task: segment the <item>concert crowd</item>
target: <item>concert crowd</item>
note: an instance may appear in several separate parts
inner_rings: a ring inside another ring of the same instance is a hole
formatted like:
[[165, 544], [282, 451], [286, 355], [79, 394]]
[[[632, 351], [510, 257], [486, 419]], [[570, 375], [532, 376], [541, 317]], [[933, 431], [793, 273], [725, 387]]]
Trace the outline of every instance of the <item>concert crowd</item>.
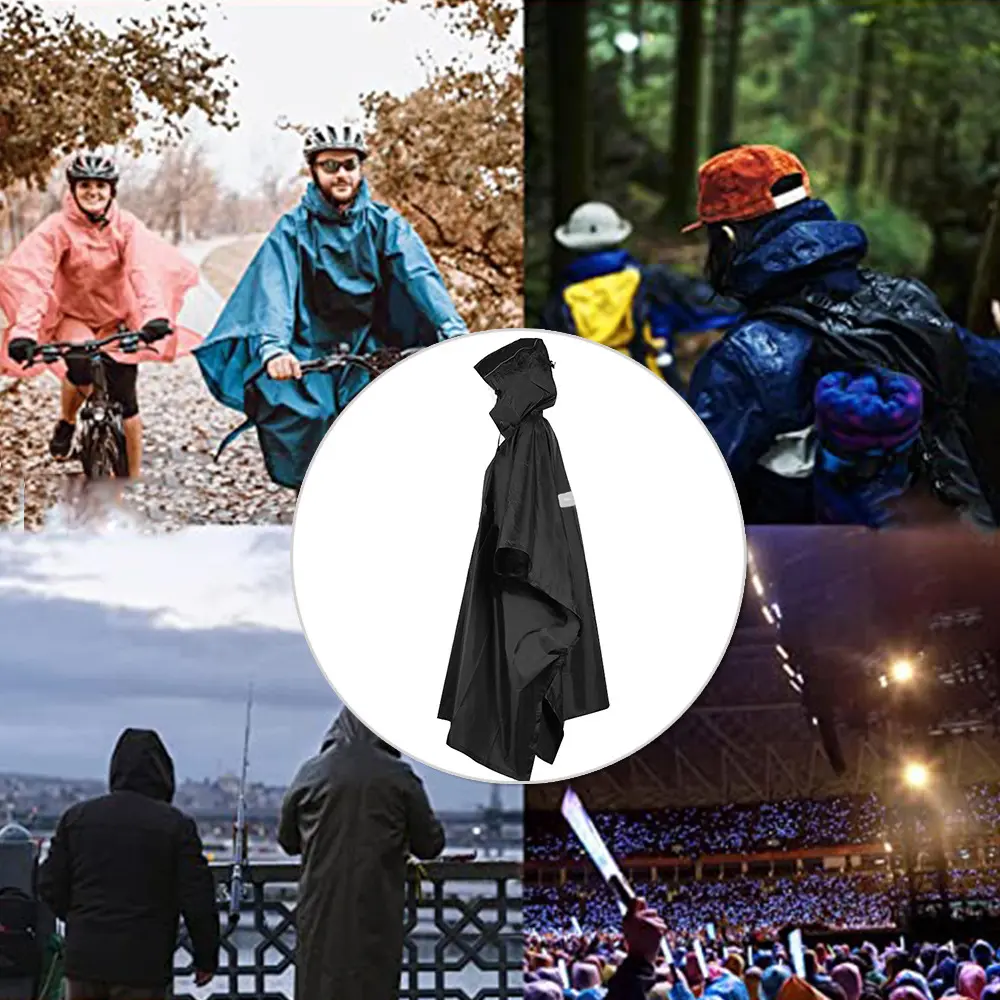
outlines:
[[525, 1000], [632, 1000], [643, 997], [695, 1000], [702, 997], [723, 1000], [936, 1000], [952, 996], [973, 1000], [1000, 1000], [1000, 962], [995, 947], [986, 941], [937, 943], [900, 941], [882, 949], [868, 941], [852, 949], [848, 944], [818, 944], [803, 951], [801, 975], [794, 974], [794, 960], [785, 944], [775, 938], [743, 949], [708, 940], [701, 944], [702, 956], [672, 929], [665, 934], [673, 964], [669, 963], [657, 947], [656, 935], [636, 933], [634, 920], [622, 922], [615, 909], [613, 930], [595, 933], [529, 933], [526, 937], [525, 966]]

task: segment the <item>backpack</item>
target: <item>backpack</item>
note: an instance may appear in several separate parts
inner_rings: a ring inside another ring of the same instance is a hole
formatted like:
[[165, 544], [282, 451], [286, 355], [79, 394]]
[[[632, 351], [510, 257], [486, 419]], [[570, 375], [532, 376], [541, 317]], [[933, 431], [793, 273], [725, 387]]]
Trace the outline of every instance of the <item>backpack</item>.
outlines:
[[812, 388], [831, 371], [857, 372], [878, 368], [900, 372], [919, 381], [924, 391], [925, 413], [918, 452], [920, 470], [943, 503], [966, 510], [980, 523], [994, 525], [1000, 520], [1000, 498], [978, 466], [977, 450], [965, 413], [967, 402], [966, 355], [953, 322], [942, 312], [931, 292], [919, 283], [861, 269], [861, 289], [848, 298], [837, 298], [817, 289], [805, 288], [784, 303], [762, 306], [747, 318], [771, 318], [803, 328], [814, 336], [806, 373]]
[[38, 938], [39, 902], [18, 888], [0, 888], [0, 981], [7, 979], [31, 979], [36, 982], [42, 967], [42, 946]]

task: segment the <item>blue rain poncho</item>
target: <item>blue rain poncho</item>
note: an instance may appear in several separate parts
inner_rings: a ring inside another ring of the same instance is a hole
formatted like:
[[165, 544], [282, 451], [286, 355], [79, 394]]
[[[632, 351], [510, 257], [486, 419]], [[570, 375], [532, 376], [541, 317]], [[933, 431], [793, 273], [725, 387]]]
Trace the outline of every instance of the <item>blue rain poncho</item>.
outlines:
[[268, 360], [288, 350], [301, 360], [320, 358], [346, 343], [354, 353], [366, 353], [385, 346], [416, 347], [468, 332], [428, 251], [411, 225], [395, 210], [372, 201], [364, 181], [348, 211], [340, 213], [311, 182], [300, 203], [281, 218], [248, 267], [208, 337], [195, 353], [210, 392], [219, 402], [246, 415], [246, 426], [256, 426], [268, 474], [278, 484], [298, 489], [312, 457], [335, 417], [372, 377], [354, 366], [331, 373], [308, 373], [300, 380], [275, 381], [263, 372]]

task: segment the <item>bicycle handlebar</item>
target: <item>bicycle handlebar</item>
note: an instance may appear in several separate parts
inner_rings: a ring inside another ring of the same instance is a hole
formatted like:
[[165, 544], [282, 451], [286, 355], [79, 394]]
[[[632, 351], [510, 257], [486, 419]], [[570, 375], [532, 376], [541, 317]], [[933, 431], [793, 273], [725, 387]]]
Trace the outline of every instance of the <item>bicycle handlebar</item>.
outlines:
[[104, 338], [76, 343], [67, 342], [61, 343], [48, 343], [40, 345], [35, 349], [31, 362], [52, 363], [56, 360], [70, 358], [74, 356], [93, 357], [101, 348], [118, 341], [123, 352], [133, 353], [145, 347], [155, 350], [138, 331], [119, 331]]
[[[377, 375], [393, 364], [419, 351], [422, 347], [407, 348], [403, 350], [387, 347], [365, 354], [356, 354], [342, 348], [322, 357], [298, 362], [302, 374], [319, 371], [329, 372], [352, 365], [363, 368], [373, 375]], [[261, 374], [266, 374], [266, 370]]]
[[422, 348], [410, 348], [403, 350], [399, 350], [391, 348], [384, 348], [365, 354], [356, 354], [342, 350], [334, 352], [321, 358], [300, 362], [301, 372], [330, 370], [351, 364], [355, 364], [363, 367], [379, 367], [380, 362], [400, 360], [416, 352]]

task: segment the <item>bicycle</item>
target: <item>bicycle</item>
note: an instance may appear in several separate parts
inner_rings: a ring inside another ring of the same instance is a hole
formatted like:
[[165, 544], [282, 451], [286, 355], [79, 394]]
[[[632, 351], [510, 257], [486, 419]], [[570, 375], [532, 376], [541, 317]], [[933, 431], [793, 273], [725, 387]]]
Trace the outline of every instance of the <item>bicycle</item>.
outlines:
[[31, 360], [49, 364], [59, 360], [82, 359], [90, 363], [92, 375], [92, 389], [81, 410], [75, 448], [68, 458], [81, 461], [85, 477], [90, 480], [127, 478], [129, 470], [124, 427], [121, 405], [110, 398], [105, 369], [105, 360], [100, 350], [116, 342], [123, 353], [134, 353], [150, 345], [142, 334], [121, 327], [116, 333], [101, 339], [77, 343], [51, 343], [38, 345]]
[[[368, 353], [353, 353], [348, 344], [341, 344], [337, 350], [319, 358], [299, 362], [300, 370], [303, 376], [312, 372], [324, 372], [331, 373], [353, 366], [361, 368], [366, 371], [374, 378], [403, 359], [423, 349], [423, 346], [404, 349], [389, 347], [383, 347]], [[238, 437], [253, 425], [253, 420], [249, 418], [227, 434], [216, 451], [214, 461], [218, 461], [224, 450]], [[248, 388], [257, 378], [269, 377], [263, 369], [249, 384]]]
[[390, 347], [381, 348], [367, 354], [356, 354], [351, 352], [348, 345], [344, 344], [336, 351], [321, 358], [300, 362], [300, 369], [303, 374], [315, 371], [331, 372], [354, 365], [368, 371], [374, 378], [406, 357], [423, 349], [419, 347], [402, 350]]

